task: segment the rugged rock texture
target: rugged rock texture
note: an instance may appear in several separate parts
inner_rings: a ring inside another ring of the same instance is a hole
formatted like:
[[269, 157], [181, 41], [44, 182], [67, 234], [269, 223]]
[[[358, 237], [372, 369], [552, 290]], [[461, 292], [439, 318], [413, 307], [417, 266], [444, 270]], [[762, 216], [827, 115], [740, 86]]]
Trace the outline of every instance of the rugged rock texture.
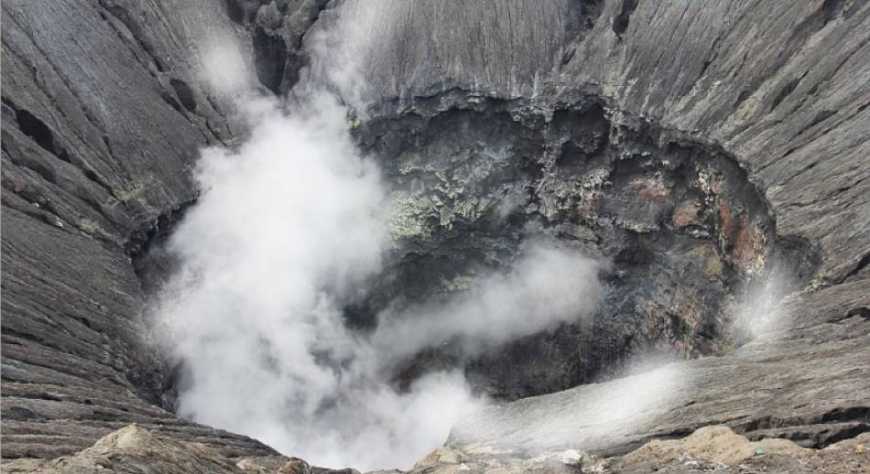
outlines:
[[813, 473], [817, 472], [844, 473], [865, 472], [870, 464], [869, 435], [865, 434], [818, 450], [803, 448], [790, 441], [781, 439], [766, 439], [753, 442], [723, 426], [710, 426], [698, 430], [685, 438], [661, 441], [656, 439], [623, 456], [601, 458], [574, 450], [551, 451], [529, 457], [516, 452], [477, 449], [463, 450], [444, 448], [435, 451], [415, 466], [412, 473], [499, 472], [503, 473], [524, 472], [557, 473], [647, 473], [651, 472], [680, 473], [718, 472], [729, 473]]
[[[611, 262], [603, 273], [608, 289], [592, 321], [562, 327], [553, 332], [529, 337], [471, 363], [467, 371], [478, 387], [497, 397], [516, 398], [568, 388], [616, 371], [624, 357], [641, 352], [671, 353], [683, 357], [720, 353], [740, 341], [731, 331], [733, 296], [754, 277], [761, 280], [775, 263], [798, 281], [808, 279], [818, 262], [811, 245], [798, 239], [779, 240], [767, 203], [733, 158], [716, 145], [694, 141], [686, 134], [662, 128], [615, 110], [597, 95], [561, 96], [568, 103], [516, 100], [470, 100], [461, 94], [449, 93], [415, 101], [395, 115], [380, 115], [358, 131], [363, 141], [382, 162], [398, 204], [392, 230], [402, 249], [360, 307], [377, 314], [384, 305], [462, 290], [462, 283], [487, 270], [508, 264], [525, 241], [551, 239]], [[411, 365], [411, 374], [434, 362], [445, 365], [462, 355], [445, 348]], [[355, 307], [354, 319], [372, 320]]]
[[[186, 173], [203, 144], [228, 142], [239, 135], [227, 108], [199, 79], [197, 59], [201, 39], [228, 34], [239, 38], [263, 87], [284, 94], [299, 80], [310, 33], [335, 21], [342, 9], [379, 20], [353, 51], [367, 98], [376, 101], [357, 133], [364, 147], [380, 153], [398, 193], [407, 193], [409, 211], [394, 229], [425, 265], [416, 286], [390, 286], [411, 253], [395, 255], [395, 275], [386, 275], [351, 315], [363, 323], [385, 296], [425, 296], [475, 266], [497, 267], [510, 261], [528, 228], [615, 261], [606, 278], [614, 290], [593, 328], [568, 328], [525, 341], [467, 366], [480, 387], [507, 398], [559, 389], [600, 376], [629, 354], [650, 348], [685, 355], [726, 354], [676, 365], [682, 389], [663, 404], [653, 405], [645, 422], [601, 437], [581, 417], [597, 394], [619, 386], [619, 380], [516, 402], [479, 415], [454, 431], [452, 446], [522, 444], [551, 451], [543, 417], [560, 416], [565, 436], [575, 436], [574, 449], [624, 453], [651, 437], [685, 435], [703, 424], [724, 423], [754, 439], [783, 436], [806, 446], [825, 446], [870, 430], [870, 178], [870, 3], [856, 0], [761, 1], [509, 0], [319, 1], [177, 0], [7, 1], [3, 3], [2, 242], [3, 458], [49, 458], [78, 451], [131, 421], [180, 440], [203, 442], [229, 457], [274, 455], [256, 441], [180, 421], [159, 405], [172, 384], [170, 370], [142, 338], [143, 289], [134, 262], [196, 196]], [[730, 350], [722, 305], [746, 281], [769, 270], [775, 256], [790, 263], [800, 289], [786, 300], [787, 324], [770, 337]], [[437, 353], [411, 362], [398, 377], [403, 381], [431, 364], [457, 363], [452, 353]], [[506, 216], [495, 220], [496, 200], [508, 204]], [[498, 372], [507, 360], [517, 369]]]
[[[379, 89], [385, 97], [424, 97], [454, 89], [462, 96], [528, 97], [550, 103], [588, 88], [611, 101], [613, 109], [652, 121], [665, 128], [683, 131], [701, 141], [715, 142], [737, 157], [774, 208], [781, 235], [800, 235], [820, 244], [824, 258], [818, 281], [835, 283], [862, 270], [869, 237], [866, 225], [836, 226], [834, 218], [866, 224], [866, 170], [862, 157], [866, 156], [867, 87], [868, 64], [867, 4], [860, 2], [826, 0], [770, 6], [759, 2], [629, 2], [624, 10], [622, 2], [553, 2], [509, 1], [480, 13], [461, 2], [424, 0], [390, 8], [398, 22], [382, 39], [396, 49], [377, 48], [375, 41], [362, 69], [370, 74], [366, 82], [384, 87], [396, 84], [400, 89]], [[474, 28], [462, 24], [476, 15], [493, 15], [472, 25], [493, 25], [492, 39], [515, 18], [530, 18], [517, 24], [515, 34], [528, 38], [521, 56], [512, 48], [494, 48], [489, 31], [480, 33], [484, 39], [469, 45], [468, 34]], [[555, 45], [547, 38], [555, 31], [570, 36], [558, 6], [571, 5], [574, 18], [583, 17], [583, 9], [601, 10], [591, 28], [568, 44]], [[486, 61], [477, 61], [469, 53], [448, 58], [434, 53], [439, 50], [489, 53]], [[438, 35], [439, 28], [458, 22], [464, 34]], [[427, 46], [431, 35], [393, 33], [412, 28], [439, 37], [438, 45]], [[436, 65], [451, 67], [447, 82]], [[520, 85], [510, 89], [511, 77]], [[412, 67], [420, 63], [426, 64], [425, 70]], [[490, 69], [509, 63], [498, 72]], [[393, 65], [388, 73], [383, 64]]]
[[222, 0], [229, 19], [239, 25], [246, 26], [251, 33], [252, 58], [255, 72], [261, 84], [276, 94], [285, 94], [298, 82], [300, 69], [307, 65], [307, 56], [300, 50], [303, 37], [325, 7], [329, 0], [264, 0]]
[[[654, 374], [583, 386], [553, 394], [521, 400], [481, 413], [456, 427], [448, 444], [502, 447], [524, 446], [533, 449], [573, 448], [602, 453], [624, 452], [651, 437], [668, 437], [684, 434], [706, 424], [726, 424], [753, 439], [782, 436], [807, 447], [820, 447], [870, 430], [867, 405], [870, 382], [867, 352], [867, 318], [848, 311], [856, 301], [866, 297], [866, 291], [853, 283], [793, 298], [787, 303], [798, 321], [794, 329], [746, 345], [733, 354], [671, 365]], [[819, 304], [829, 298], [838, 302], [833, 304]], [[631, 423], [621, 423], [623, 417], [630, 417]]]
[[91, 473], [96, 471], [110, 473], [134, 473], [185, 474], [194, 472], [211, 473], [244, 473], [319, 474], [335, 473], [352, 474], [358, 471], [346, 470], [338, 471], [314, 467], [299, 459], [273, 455], [268, 455], [253, 457], [229, 458], [218, 450], [201, 443], [179, 441], [173, 437], [161, 436], [134, 424], [106, 435], [91, 446], [72, 455], [51, 460], [22, 459], [2, 464], [3, 471], [11, 473]]
[[[406, 189], [420, 189], [400, 230], [439, 249], [451, 248], [450, 257], [424, 246], [412, 263], [418, 275], [427, 255], [432, 257], [435, 280], [449, 281], [471, 255], [486, 263], [511, 252], [511, 228], [493, 240], [486, 206], [522, 192], [520, 228], [538, 217], [567, 239], [598, 241], [597, 250], [614, 257], [618, 274], [642, 269], [645, 282], [614, 284], [622, 309], [605, 304], [600, 322], [618, 327], [595, 332], [596, 341], [583, 341], [582, 336], [541, 336], [482, 363], [483, 382], [504, 396], [526, 395], [520, 380], [533, 380], [529, 385], [552, 388], [581, 381], [596, 369], [636, 343], [627, 327], [644, 323], [643, 336], [693, 349], [704, 347], [712, 310], [691, 288], [705, 270], [750, 271], [761, 269], [779, 242], [804, 291], [791, 297], [782, 312], [787, 316], [775, 337], [757, 341], [726, 357], [700, 360], [678, 368], [689, 382], [684, 408], [667, 407], [647, 425], [612, 437], [597, 437], [580, 426], [594, 386], [519, 402], [464, 424], [455, 431], [454, 444], [549, 440], [550, 419], [566, 417], [566, 436], [573, 429], [598, 449], [624, 449], [648, 436], [681, 433], [706, 423], [725, 422], [759, 436], [786, 436], [819, 446], [868, 429], [868, 304], [867, 252], [870, 245], [868, 130], [870, 9], [866, 3], [824, 1], [764, 6], [759, 2], [704, 4], [697, 2], [583, 2], [598, 18], [569, 28], [558, 16], [561, 7], [573, 8], [574, 19], [584, 15], [577, 4], [508, 2], [488, 12], [507, 24], [523, 10], [532, 19], [516, 30], [538, 61], [534, 66], [509, 58], [516, 49], [493, 51], [487, 64], [464, 53], [422, 71], [411, 67], [424, 52], [468, 48], [461, 35], [436, 35], [442, 41], [429, 48], [426, 35], [406, 36], [404, 27], [414, 24], [414, 31], [437, 32], [446, 17], [461, 25], [471, 15], [457, 2], [419, 2], [398, 7], [398, 18], [411, 18], [385, 33], [399, 51], [374, 50], [364, 68], [374, 85], [403, 87], [375, 92], [395, 97], [373, 112], [375, 118], [372, 146], [393, 165], [394, 183], [410, 182]], [[697, 171], [680, 167], [681, 159], [696, 167], [719, 156], [731, 157], [745, 175], [726, 186], [741, 203], [718, 198], [712, 204]], [[680, 252], [717, 256], [709, 263], [681, 260]], [[604, 110], [596, 126], [588, 96]], [[497, 73], [490, 64], [504, 61], [517, 66]], [[554, 48], [552, 32], [573, 40]], [[391, 64], [392, 83], [383, 79], [381, 64]], [[704, 232], [718, 245], [703, 253]], [[471, 50], [484, 54], [490, 44], [479, 40]], [[602, 183], [591, 181], [597, 166], [604, 169]], [[643, 258], [644, 248], [656, 257], [650, 268]], [[673, 244], [682, 232], [690, 246]], [[677, 293], [657, 297], [656, 287]], [[470, 228], [475, 238], [456, 238]], [[561, 204], [572, 218], [557, 216]], [[620, 244], [631, 235], [639, 236], [636, 242]], [[627, 340], [605, 341], [610, 334]], [[499, 166], [502, 155], [512, 164]], [[676, 276], [668, 268], [689, 272]]]
[[187, 173], [202, 145], [221, 142], [233, 136], [218, 101], [198, 81], [197, 42], [206, 34], [245, 35], [211, 2], [74, 1], [3, 1], [2, 128], [2, 302], [3, 458], [51, 457], [81, 449], [107, 433], [133, 421], [190, 439], [214, 443], [227, 453], [271, 453], [270, 449], [250, 439], [179, 421], [173, 414], [158, 408], [167, 372], [160, 357], [144, 343], [141, 317], [144, 295], [130, 258], [175, 210], [196, 198]]
[[[753, 442], [723, 426], [710, 426], [698, 430], [685, 438], [663, 441], [655, 440], [623, 456], [603, 458], [574, 450], [552, 451], [530, 456], [508, 451], [437, 449], [416, 464], [407, 474], [500, 473], [643, 473], [654, 472], [677, 473], [715, 472], [764, 473], [810, 473], [823, 472], [839, 474], [865, 472], [870, 465], [870, 433], [817, 450], [803, 448], [788, 440], [768, 439]], [[299, 459], [279, 456], [267, 456], [230, 459], [213, 449], [198, 443], [182, 442], [150, 432], [136, 425], [130, 425], [100, 439], [92, 446], [72, 455], [52, 460], [16, 460], [1, 465], [6, 473], [88, 473], [96, 471], [110, 473], [188, 473], [193, 472], [226, 473], [327, 474], [332, 473], [353, 474], [359, 471], [348, 469], [338, 471], [314, 467]], [[379, 471], [371, 474], [402, 474], [403, 471]]]

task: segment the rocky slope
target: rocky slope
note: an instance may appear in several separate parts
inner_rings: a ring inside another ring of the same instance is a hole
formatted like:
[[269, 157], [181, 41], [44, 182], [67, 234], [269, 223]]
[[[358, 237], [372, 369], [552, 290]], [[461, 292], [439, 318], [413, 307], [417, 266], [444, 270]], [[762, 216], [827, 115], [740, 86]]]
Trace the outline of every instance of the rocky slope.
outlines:
[[867, 434], [820, 449], [803, 448], [788, 440], [769, 438], [753, 442], [723, 426], [714, 425], [700, 429], [685, 438], [652, 441], [625, 455], [603, 458], [574, 450], [552, 451], [532, 457], [524, 457], [508, 452], [494, 453], [488, 450], [460, 450], [445, 448], [435, 451], [419, 463], [412, 472], [443, 473], [464, 472], [536, 472], [559, 473], [583, 472], [592, 473], [646, 473], [650, 472], [681, 473], [719, 472], [728, 473], [809, 473], [818, 472], [841, 473], [862, 472], [866, 470], [870, 456], [867, 451]]
[[[684, 438], [663, 441], [655, 440], [623, 456], [603, 458], [574, 450], [543, 452], [531, 458], [517, 453], [443, 448], [435, 450], [415, 465], [409, 474], [444, 474], [460, 472], [479, 473], [488, 472], [511, 473], [609, 473], [613, 472], [634, 473], [652, 472], [679, 473], [709, 472], [772, 473], [844, 473], [864, 472], [870, 464], [870, 436], [866, 433], [821, 449], [802, 448], [790, 441], [779, 439], [767, 439], [752, 442], [723, 426], [710, 426], [698, 430]], [[299, 459], [280, 456], [245, 457], [233, 459], [222, 456], [218, 451], [197, 443], [185, 442], [155, 434], [136, 425], [130, 425], [100, 439], [92, 446], [77, 453], [52, 460], [21, 459], [4, 464], [4, 472], [15, 473], [108, 472], [141, 473], [186, 473], [190, 472], [233, 473], [322, 474], [335, 473], [353, 474], [359, 472], [349, 469], [338, 471], [314, 467]], [[380, 471], [372, 474], [401, 474], [401, 471]]]
[[210, 31], [244, 35], [212, 2], [44, 2], [3, 2], [2, 241], [3, 457], [50, 457], [88, 447], [94, 440], [133, 421], [175, 433], [187, 439], [211, 440], [229, 452], [272, 452], [253, 440], [180, 421], [159, 406], [166, 375], [160, 357], [144, 344], [141, 316], [145, 297], [130, 258], [150, 234], [158, 231], [169, 215], [196, 197], [186, 172], [196, 158], [200, 145], [225, 141], [234, 134], [219, 105], [197, 84], [198, 65], [193, 63], [194, 40]]
[[[677, 364], [679, 388], [667, 402], [648, 407], [646, 421], [599, 437], [584, 415], [602, 391], [620, 390], [619, 379], [494, 407], [453, 430], [451, 447], [574, 449], [603, 453], [625, 452], [652, 437], [685, 435], [705, 424], [724, 423], [753, 439], [784, 437], [819, 448], [870, 430], [870, 159], [870, 3], [849, 0], [665, 2], [622, 0], [365, 1], [17, 1], [3, 2], [2, 458], [50, 458], [78, 451], [131, 421], [177, 440], [207, 443], [225, 457], [275, 455], [253, 440], [179, 420], [168, 410], [174, 377], [159, 353], [143, 340], [143, 307], [150, 276], [161, 270], [149, 251], [196, 195], [187, 174], [202, 145], [231, 142], [243, 133], [220, 98], [200, 77], [201, 42], [223, 35], [238, 39], [258, 81], [272, 93], [286, 94], [301, 77], [313, 80], [328, 72], [306, 67], [313, 31], [328, 30], [344, 12], [378, 21], [351, 53], [365, 86], [357, 99], [372, 104], [356, 133], [363, 148], [377, 153], [397, 195], [407, 204], [392, 230], [406, 248], [349, 314], [361, 327], [386, 300], [420, 298], [462, 279], [472, 268], [504, 266], [531, 232], [612, 260], [609, 297], [590, 328], [570, 327], [526, 339], [480, 359], [466, 362], [449, 349], [417, 357], [396, 373], [400, 383], [431, 366], [460, 363], [479, 388], [508, 400], [608, 378], [629, 355], [650, 350], [683, 357], [714, 356]], [[767, 274], [782, 262], [794, 281], [782, 306], [783, 324], [745, 345], [746, 335], [732, 334], [726, 303], [737, 302], [743, 285]], [[558, 427], [542, 421], [561, 416]]]
[[236, 457], [230, 458], [215, 449], [200, 443], [179, 440], [173, 437], [161, 436], [134, 424], [113, 432], [101, 438], [91, 446], [72, 455], [49, 460], [22, 459], [3, 464], [4, 472], [36, 472], [45, 473], [78, 472], [86, 473], [95, 471], [137, 473], [189, 473], [193, 472], [216, 473], [238, 473], [242, 472], [257, 473], [314, 474], [334, 472], [343, 472], [312, 467], [302, 460], [275, 455]]

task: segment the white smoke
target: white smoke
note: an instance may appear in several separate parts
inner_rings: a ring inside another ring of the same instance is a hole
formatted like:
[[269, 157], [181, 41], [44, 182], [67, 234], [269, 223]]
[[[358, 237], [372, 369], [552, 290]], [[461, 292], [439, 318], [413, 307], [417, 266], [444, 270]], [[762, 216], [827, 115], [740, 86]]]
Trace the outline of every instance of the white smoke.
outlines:
[[411, 355], [428, 346], [436, 346], [456, 338], [460, 339], [467, 355], [475, 355], [481, 351], [527, 335], [590, 315], [595, 306], [601, 289], [596, 276], [597, 266], [595, 262], [574, 252], [539, 243], [530, 246], [523, 257], [508, 274], [495, 274], [486, 277], [466, 293], [445, 302], [422, 305], [405, 310], [406, 315], [382, 315], [385, 321], [375, 334], [374, 341], [377, 347], [389, 347], [392, 353], [399, 356]]
[[739, 343], [748, 342], [754, 340], [770, 340], [790, 328], [791, 319], [784, 303], [785, 298], [796, 286], [790, 274], [783, 265], [775, 263], [762, 275], [747, 283], [730, 309], [732, 321], [732, 330]]
[[179, 413], [200, 422], [253, 436], [284, 452], [323, 465], [365, 468], [406, 467], [443, 442], [454, 422], [484, 402], [472, 396], [461, 373], [432, 373], [415, 382], [408, 392], [398, 393], [389, 383], [388, 367], [424, 348], [457, 338], [468, 348], [491, 346], [586, 315], [599, 297], [594, 263], [572, 252], [533, 245], [508, 275], [490, 275], [444, 305], [424, 304], [400, 314], [381, 315], [384, 322], [368, 338], [354, 334], [344, 327], [338, 303], [353, 293], [364, 278], [379, 268], [380, 256], [388, 242], [383, 190], [374, 169], [355, 154], [334, 103], [318, 101], [319, 117], [291, 118], [277, 113], [261, 115], [249, 141], [235, 153], [216, 148], [205, 151], [197, 176], [204, 193], [170, 240], [170, 249], [182, 258], [183, 267], [165, 291], [160, 311], [178, 357], [189, 373], [179, 397]]
[[583, 387], [583, 395], [577, 397], [577, 405], [569, 415], [551, 413], [549, 419], [542, 419], [528, 435], [537, 435], [535, 440], [530, 442], [531, 446], [563, 443], [582, 449], [603, 448], [616, 439], [624, 438], [651, 428], [657, 418], [676, 407], [691, 389], [690, 375], [679, 363], [660, 366], [644, 362], [645, 368], [623, 378]]
[[[392, 386], [390, 368], [421, 350], [448, 340], [458, 341], [469, 354], [588, 315], [597, 301], [599, 288], [595, 263], [573, 252], [540, 244], [529, 247], [507, 274], [484, 276], [454, 299], [379, 315], [380, 325], [368, 336], [346, 329], [340, 307], [362, 291], [366, 278], [380, 271], [384, 251], [396, 244], [389, 238], [389, 194], [373, 162], [361, 156], [350, 135], [347, 102], [309, 82], [298, 88], [292, 113], [287, 113], [278, 99], [255, 95], [237, 46], [223, 41], [206, 50], [202, 64], [213, 89], [233, 100], [251, 134], [237, 149], [215, 147], [204, 149], [194, 176], [202, 194], [166, 245], [180, 260], [180, 268], [165, 286], [156, 305], [159, 324], [174, 355], [184, 366], [178, 401], [179, 414], [202, 423], [255, 437], [283, 452], [319, 465], [362, 468], [406, 467], [443, 442], [455, 421], [486, 402], [472, 394], [462, 374], [456, 371], [427, 373], [402, 393]], [[364, 88], [354, 70], [314, 57], [314, 67], [326, 72], [332, 90], [358, 98]], [[357, 23], [349, 37], [358, 42], [371, 28]], [[330, 42], [343, 35], [332, 31]]]
[[462, 419], [454, 428], [451, 434], [452, 442], [461, 445], [469, 452], [513, 451], [519, 453], [544, 452], [567, 448], [591, 451], [605, 449], [649, 432], [662, 416], [684, 403], [691, 395], [694, 384], [692, 375], [682, 363], [664, 363], [660, 360], [646, 360], [641, 357], [631, 362], [632, 367], [626, 376], [602, 383], [582, 385], [565, 391], [519, 400], [506, 405], [488, 407]]
[[230, 97], [249, 92], [253, 86], [255, 79], [245, 61], [242, 51], [234, 37], [228, 33], [224, 34], [213, 34], [205, 43], [207, 47], [200, 56], [200, 72], [201, 80], [212, 88], [219, 96]]
[[378, 66], [370, 63], [372, 59], [385, 54], [393, 47], [395, 37], [393, 16], [400, 10], [393, 0], [363, 1], [342, 1], [339, 8], [329, 9], [321, 13], [318, 22], [306, 36], [305, 47], [312, 57], [311, 65], [303, 73], [303, 78], [295, 93], [308, 93], [310, 87], [325, 88], [340, 96], [343, 102], [351, 106], [356, 112], [364, 114], [366, 105], [372, 98], [371, 86], [366, 79], [370, 68]]

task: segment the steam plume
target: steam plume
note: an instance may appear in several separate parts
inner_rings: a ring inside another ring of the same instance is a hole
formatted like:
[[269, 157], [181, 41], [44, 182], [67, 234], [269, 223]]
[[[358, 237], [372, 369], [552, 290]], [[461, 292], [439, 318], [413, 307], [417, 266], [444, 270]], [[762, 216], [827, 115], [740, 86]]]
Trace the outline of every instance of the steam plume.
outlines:
[[462, 374], [456, 370], [426, 374], [401, 393], [390, 384], [390, 366], [444, 340], [457, 340], [469, 354], [588, 315], [599, 298], [595, 263], [571, 251], [540, 244], [530, 246], [509, 272], [481, 277], [471, 288], [445, 303], [423, 302], [407, 311], [379, 314], [380, 325], [369, 335], [357, 334], [345, 327], [340, 305], [357, 294], [368, 277], [380, 271], [384, 251], [395, 245], [389, 238], [389, 194], [374, 164], [360, 155], [348, 131], [348, 112], [342, 104], [361, 102], [365, 85], [352, 62], [329, 59], [324, 48], [343, 38], [345, 57], [365, 50], [364, 40], [377, 32], [376, 16], [348, 21], [339, 17], [332, 28], [352, 28], [347, 31], [324, 30], [311, 39], [315, 55], [307, 80], [293, 92], [297, 101], [289, 115], [278, 99], [255, 95], [237, 47], [229, 42], [219, 42], [206, 49], [203, 65], [215, 91], [234, 101], [250, 135], [237, 149], [205, 148], [194, 175], [202, 194], [166, 245], [181, 263], [160, 296], [156, 311], [170, 347], [184, 369], [179, 391], [178, 412], [196, 421], [256, 437], [279, 450], [322, 466], [362, 468], [406, 467], [445, 440], [452, 424], [466, 413], [479, 408], [486, 402], [472, 395]]

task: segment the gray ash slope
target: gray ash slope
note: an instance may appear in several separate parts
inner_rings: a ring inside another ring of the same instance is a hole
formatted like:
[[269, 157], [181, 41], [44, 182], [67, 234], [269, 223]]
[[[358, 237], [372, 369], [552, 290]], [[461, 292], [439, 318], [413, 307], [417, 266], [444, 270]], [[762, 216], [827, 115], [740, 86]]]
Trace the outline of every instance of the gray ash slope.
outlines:
[[[377, 8], [386, 15], [360, 68], [375, 104], [357, 134], [363, 147], [378, 153], [393, 184], [413, 198], [401, 234], [411, 252], [395, 257], [394, 272], [377, 283], [357, 314], [362, 319], [387, 297], [419, 297], [468, 267], [508, 262], [530, 226], [551, 237], [616, 261], [609, 278], [623, 306], [608, 301], [591, 338], [587, 328], [568, 328], [527, 339], [468, 366], [469, 376], [487, 391], [509, 398], [560, 390], [593, 379], [632, 352], [652, 348], [690, 355], [723, 353], [719, 302], [775, 258], [792, 263], [801, 289], [785, 299], [794, 323], [774, 342], [755, 341], [725, 355], [684, 364], [701, 388], [646, 429], [602, 442], [593, 449], [620, 451], [652, 435], [675, 436], [707, 423], [726, 423], [753, 436], [786, 436], [819, 447], [870, 429], [870, 134], [870, 3], [845, 0], [786, 2], [533, 1], [385, 0]], [[183, 440], [209, 443], [228, 456], [273, 454], [269, 448], [249, 439], [183, 421], [161, 407], [173, 382], [170, 367], [141, 338], [145, 292], [133, 260], [196, 198], [188, 173], [202, 145], [230, 142], [243, 133], [197, 75], [196, 41], [216, 32], [238, 36], [264, 88], [285, 94], [306, 70], [305, 32], [333, 21], [336, 8], [366, 9], [365, 2], [275, 1], [17, 1], [3, 3], [3, 320], [3, 458], [50, 457], [75, 452], [130, 421]], [[452, 444], [504, 441], [521, 426], [534, 436], [526, 417], [557, 410], [578, 411], [597, 386], [585, 386], [500, 407], [487, 431], [456, 429]], [[421, 368], [453, 363], [454, 354], [432, 353], [411, 362], [398, 378], [410, 378]], [[419, 285], [395, 286], [405, 268], [423, 263], [427, 271]], [[491, 221], [493, 202], [513, 197], [516, 204], [506, 220]], [[517, 368], [505, 374], [496, 370], [507, 359]]]

